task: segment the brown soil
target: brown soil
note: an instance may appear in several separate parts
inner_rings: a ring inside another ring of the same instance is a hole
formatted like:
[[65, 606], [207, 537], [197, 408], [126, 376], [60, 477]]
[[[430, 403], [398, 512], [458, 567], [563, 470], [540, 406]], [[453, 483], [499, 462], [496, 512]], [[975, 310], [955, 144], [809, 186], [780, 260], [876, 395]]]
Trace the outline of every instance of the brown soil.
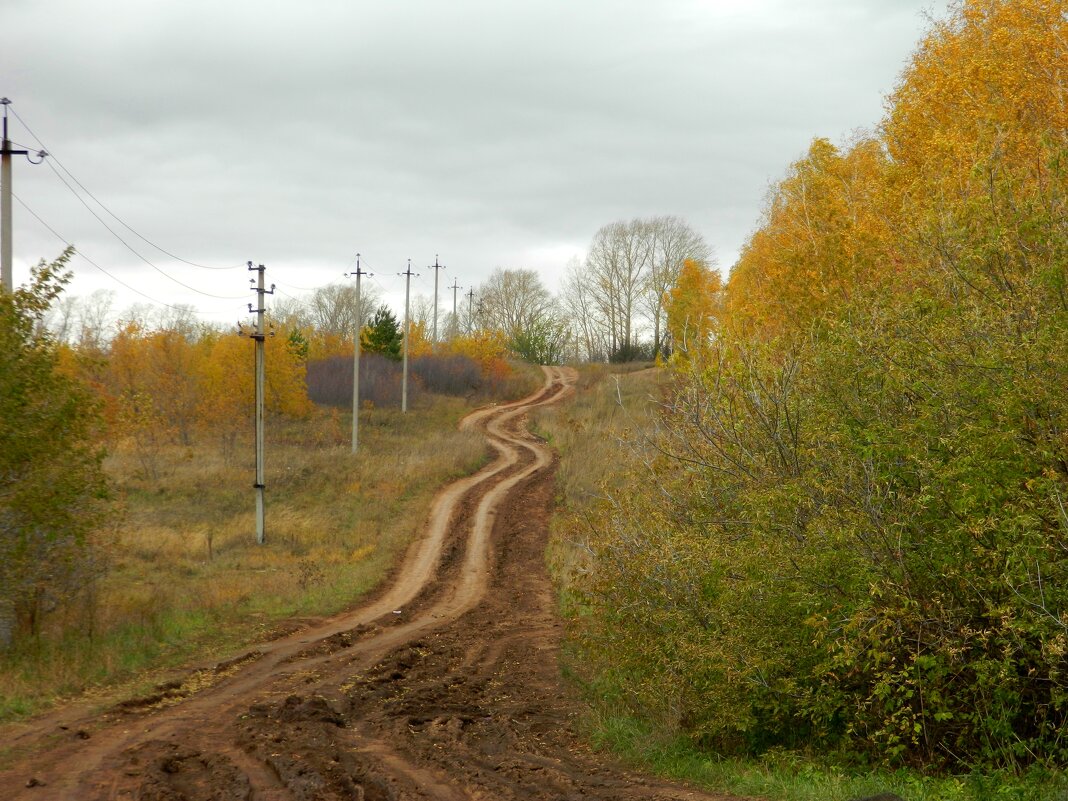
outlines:
[[481, 470], [442, 489], [432, 505], [424, 536], [414, 543], [384, 589], [349, 612], [251, 649], [218, 666], [199, 670], [152, 693], [88, 718], [76, 709], [64, 710], [0, 733], [23, 757], [0, 777], [0, 797], [7, 799], [185, 801], [240, 799], [302, 801], [432, 799], [656, 799], [723, 798], [636, 775], [584, 746], [572, 726], [579, 707], [559, 676], [558, 660], [561, 632], [543, 559], [555, 466], [549, 449], [525, 430], [525, 413], [531, 406], [554, 402], [572, 391], [574, 371], [548, 368], [546, 386], [526, 400], [476, 411], [462, 423], [484, 431], [498, 458]]

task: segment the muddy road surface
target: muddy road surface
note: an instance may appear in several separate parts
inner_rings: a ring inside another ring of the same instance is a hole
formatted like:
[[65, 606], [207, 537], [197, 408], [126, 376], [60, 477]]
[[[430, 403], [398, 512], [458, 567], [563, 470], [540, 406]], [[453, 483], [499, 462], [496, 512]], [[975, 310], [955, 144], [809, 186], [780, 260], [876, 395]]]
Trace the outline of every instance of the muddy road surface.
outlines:
[[542, 389], [522, 401], [475, 411], [461, 424], [483, 431], [497, 456], [483, 469], [442, 489], [434, 501], [424, 530], [384, 588], [356, 608], [160, 687], [158, 692], [90, 716], [69, 708], [3, 731], [5, 743], [21, 755], [14, 766], [0, 774], [0, 798], [45, 801], [230, 801], [300, 801], [441, 799], [708, 799], [716, 796], [634, 774], [584, 746], [571, 725], [579, 709], [560, 679], [558, 656], [561, 633], [543, 557], [553, 493], [553, 455], [525, 429], [528, 409], [557, 401], [572, 391], [573, 370], [552, 368]]

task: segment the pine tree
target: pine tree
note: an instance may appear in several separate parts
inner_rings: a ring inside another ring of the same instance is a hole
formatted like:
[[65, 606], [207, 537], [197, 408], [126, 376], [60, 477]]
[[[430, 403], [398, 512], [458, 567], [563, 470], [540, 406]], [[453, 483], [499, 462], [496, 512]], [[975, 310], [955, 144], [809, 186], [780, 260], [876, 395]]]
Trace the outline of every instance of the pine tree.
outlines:
[[401, 360], [402, 334], [397, 319], [386, 306], [381, 306], [376, 311], [369, 325], [364, 327], [361, 333], [361, 348], [363, 352], [380, 354], [394, 360]]

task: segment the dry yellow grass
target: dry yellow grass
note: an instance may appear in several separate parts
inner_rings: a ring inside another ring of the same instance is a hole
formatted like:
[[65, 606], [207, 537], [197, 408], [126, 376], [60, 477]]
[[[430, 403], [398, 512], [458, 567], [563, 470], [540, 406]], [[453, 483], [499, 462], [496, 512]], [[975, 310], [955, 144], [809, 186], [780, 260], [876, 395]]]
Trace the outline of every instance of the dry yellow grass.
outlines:
[[[220, 654], [294, 624], [294, 619], [330, 614], [350, 605], [381, 580], [422, 524], [434, 491], [448, 480], [475, 470], [488, 454], [480, 435], [456, 430], [459, 418], [473, 407], [460, 399], [437, 397], [406, 415], [382, 408], [361, 412], [360, 453], [350, 454], [348, 416], [321, 409], [305, 421], [279, 420], [267, 425], [267, 545], [254, 544], [252, 439], [240, 441], [232, 461], [208, 438], [192, 447], [168, 446], [159, 456], [159, 479], [145, 478], [135, 454], [121, 446], [106, 460], [124, 511], [114, 531], [102, 533], [105, 568], [77, 607], [62, 607], [49, 616], [41, 636], [0, 661], [0, 720], [32, 713], [60, 697], [80, 694], [93, 687], [119, 687], [119, 694], [160, 678], [160, 670]], [[513, 394], [535, 386], [531, 373]]]
[[658, 368], [618, 371], [615, 365], [585, 365], [580, 370], [576, 393], [569, 402], [540, 408], [534, 412], [533, 425], [561, 454], [557, 485], [563, 505], [577, 510], [600, 492], [604, 482], [633, 451], [634, 435], [647, 424], [654, 406], [660, 399], [662, 382], [666, 380], [665, 372]]
[[551, 522], [552, 536], [545, 556], [558, 590], [562, 610], [566, 617], [576, 613], [577, 599], [572, 591], [573, 578], [590, 567], [587, 560], [588, 509], [620, 484], [626, 467], [641, 449], [641, 433], [649, 424], [662, 394], [661, 383], [667, 380], [665, 371], [658, 368], [635, 369], [630, 365], [586, 365], [581, 368], [575, 395], [568, 402], [540, 408], [533, 413], [532, 427], [549, 440], [560, 456], [557, 478], [557, 506]]

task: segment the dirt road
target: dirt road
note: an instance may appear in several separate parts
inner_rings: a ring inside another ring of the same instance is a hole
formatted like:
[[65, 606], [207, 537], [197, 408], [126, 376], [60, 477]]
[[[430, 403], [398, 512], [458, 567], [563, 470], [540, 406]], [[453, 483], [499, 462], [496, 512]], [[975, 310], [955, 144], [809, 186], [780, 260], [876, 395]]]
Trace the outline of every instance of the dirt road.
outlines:
[[553, 460], [549, 450], [525, 430], [525, 413], [534, 406], [555, 402], [571, 392], [573, 370], [552, 368], [541, 391], [521, 401], [476, 411], [461, 424], [483, 430], [497, 457], [477, 473], [447, 486], [434, 500], [423, 536], [414, 543], [385, 589], [355, 609], [159, 688], [160, 692], [86, 719], [67, 709], [3, 733], [6, 743], [26, 753], [17, 766], [0, 774], [0, 799], [187, 801], [254, 799], [258, 801], [332, 801], [336, 799], [693, 799], [713, 796], [633, 775], [583, 747], [570, 725], [578, 709], [562, 685], [557, 665], [560, 631], [543, 557], [552, 492]]

